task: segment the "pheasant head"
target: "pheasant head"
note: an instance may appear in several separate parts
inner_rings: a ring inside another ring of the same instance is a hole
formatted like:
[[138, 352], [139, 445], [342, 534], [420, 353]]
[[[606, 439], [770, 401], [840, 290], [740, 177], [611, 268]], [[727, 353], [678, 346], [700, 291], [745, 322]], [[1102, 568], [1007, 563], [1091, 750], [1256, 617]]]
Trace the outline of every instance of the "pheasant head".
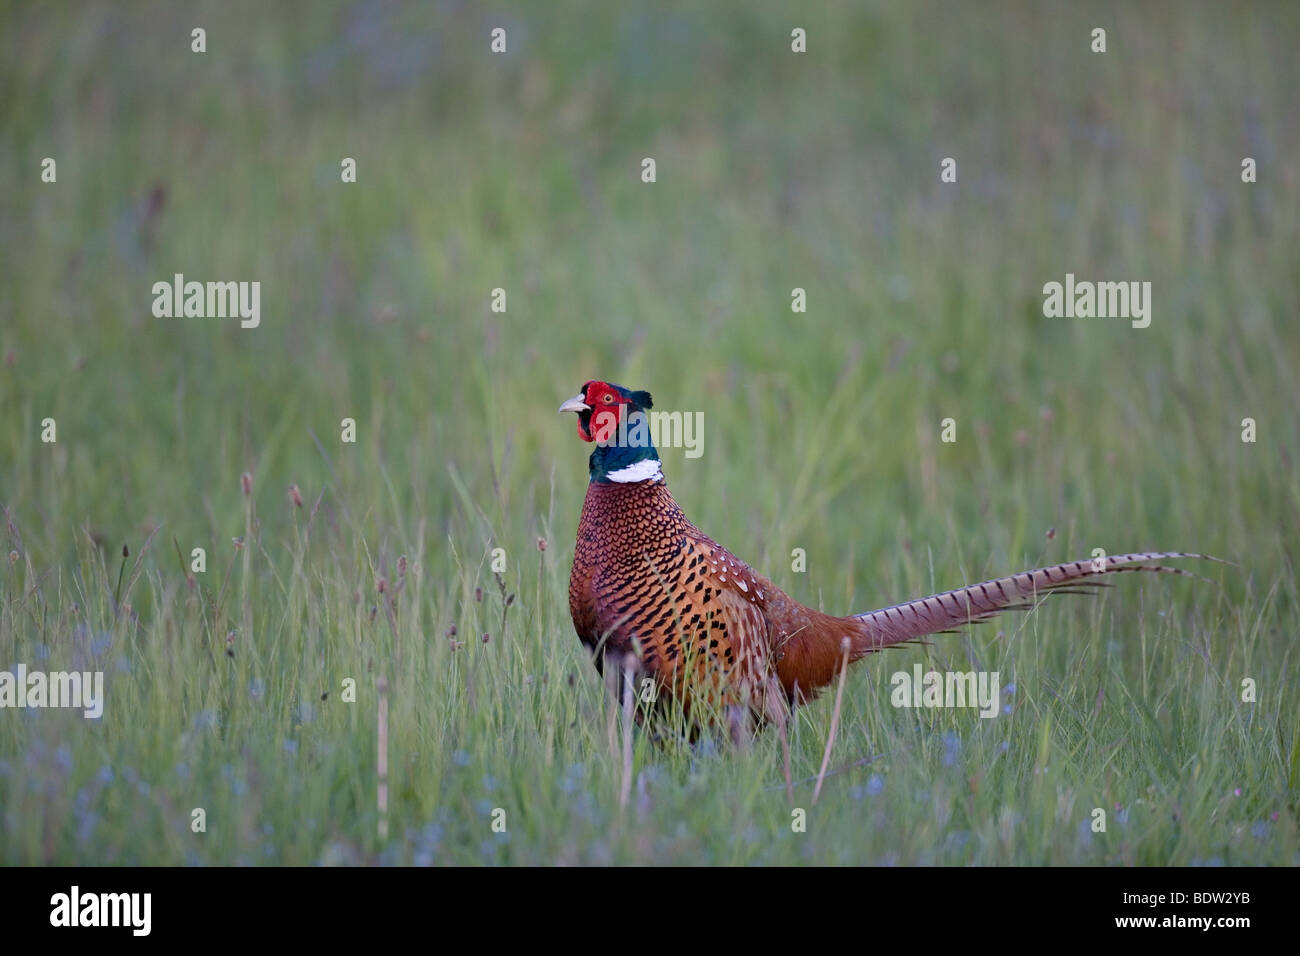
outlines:
[[589, 481], [623, 483], [645, 481], [663, 481], [659, 455], [653, 444], [646, 412], [652, 407], [651, 394], [645, 391], [634, 391], [613, 383], [593, 380], [585, 383], [579, 393], [562, 404], [558, 411], [577, 413], [579, 438], [597, 445], [589, 461]]

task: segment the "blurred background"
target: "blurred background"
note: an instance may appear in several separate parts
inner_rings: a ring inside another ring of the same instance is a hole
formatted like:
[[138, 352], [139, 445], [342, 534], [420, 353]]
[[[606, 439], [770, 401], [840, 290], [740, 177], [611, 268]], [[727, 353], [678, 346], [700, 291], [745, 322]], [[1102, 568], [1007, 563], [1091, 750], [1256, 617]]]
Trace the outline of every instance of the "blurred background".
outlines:
[[[1294, 6], [830, 4], [795, 14], [779, 4], [554, 5], [365, 3], [280, 5], [132, 3], [5, 7], [3, 206], [4, 493], [46, 548], [87, 520], [115, 540], [155, 522], [199, 534], [224, 516], [212, 493], [252, 467], [278, 489], [322, 464], [309, 430], [324, 441], [347, 415], [361, 423], [358, 452], [333, 464], [345, 474], [367, 473], [379, 459], [431, 517], [452, 511], [445, 468], [410, 469], [412, 448], [458, 467], [471, 487], [516, 490], [495, 517], [543, 507], [558, 465], [569, 514], [578, 506], [585, 453], [552, 409], [591, 376], [652, 390], [662, 407], [706, 411], [706, 452], [680, 484], [695, 501], [728, 500], [733, 470], [778, 463], [785, 479], [736, 503], [766, 516], [790, 507], [809, 435], [839, 415], [813, 484], [867, 480], [913, 517], [938, 504], [943, 478], [916, 472], [942, 416], [964, 424], [946, 467], [1007, 471], [1040, 453], [1039, 494], [1057, 494], [1080, 469], [1122, 478], [1106, 494], [1145, 492], [1146, 508], [1171, 508], [1176, 479], [1208, 481], [1133, 431], [1195, 429], [1198, 445], [1240, 456], [1240, 418], [1264, 419], [1257, 459], [1274, 460], [1296, 437], [1297, 22]], [[1065, 277], [1152, 281], [1153, 326], [1136, 331], [1123, 321], [1043, 318], [1041, 285]], [[152, 317], [152, 284], [179, 272], [195, 279], [261, 280], [262, 323]], [[875, 549], [895, 534], [893, 515], [872, 515], [856, 486], [841, 513]], [[39, 421], [57, 419], [61, 446], [38, 455]], [[939, 182], [940, 160], [958, 159], [958, 184]], [[1093, 25], [1107, 28], [1108, 53], [1089, 52]], [[808, 30], [808, 54], [790, 52], [793, 25]], [[508, 54], [490, 54], [489, 32], [507, 30]], [[357, 184], [340, 183], [341, 158], [357, 159]], [[43, 157], [57, 159], [58, 184], [39, 181]], [[1241, 183], [1242, 157], [1258, 161], [1259, 183]], [[807, 289], [808, 313], [791, 313], [791, 288]], [[193, 26], [206, 28], [207, 53], [190, 52]], [[640, 182], [644, 156], [656, 158], [658, 182]], [[507, 290], [507, 313], [488, 308], [495, 287]], [[847, 381], [857, 394], [833, 407], [830, 397]]]
[[[585, 676], [562, 596], [590, 450], [554, 408], [591, 377], [652, 391], [658, 408], [705, 412], [704, 455], [663, 451], [670, 486], [695, 523], [802, 600], [842, 614], [1101, 548], [1207, 550], [1243, 564], [1233, 597], [1245, 604], [1277, 585], [1266, 629], [1294, 666], [1295, 570], [1287, 543], [1299, 529], [1298, 426], [1300, 7], [1292, 3], [709, 3], [158, 3], [4, 4], [0, 14], [0, 482], [10, 555], [0, 659], [59, 645], [45, 628], [97, 602], [90, 578], [116, 579], [121, 545], [158, 533], [131, 601], [143, 627], [187, 599], [176, 552], [206, 547], [214, 598], [248, 516], [238, 477], [253, 474], [259, 552], [232, 589], [242, 596], [203, 621], [215, 640], [238, 623], [242, 642], [336, 590], [342, 615], [363, 613], [398, 554], [418, 555], [428, 584], [409, 640], [445, 651], [444, 629], [474, 612], [473, 587], [496, 589], [484, 555], [504, 547], [538, 653]], [[152, 285], [178, 273], [192, 280], [261, 281], [261, 327], [242, 330], [237, 319], [154, 318]], [[1078, 278], [1152, 282], [1152, 320], [1044, 318], [1042, 286]], [[301, 526], [312, 506], [335, 563], [316, 574], [317, 598], [287, 585]], [[43, 852], [11, 824], [10, 859], [79, 858], [75, 834]], [[538, 562], [537, 538], [549, 539], [542, 574], [518, 583], [513, 574]], [[11, 754], [32, 746], [34, 730], [11, 728]], [[145, 714], [195, 706], [164, 695]], [[341, 419], [356, 419], [357, 444], [339, 442]], [[939, 181], [944, 157], [957, 159], [957, 184]], [[795, 547], [807, 550], [808, 574], [789, 571]], [[57, 445], [40, 442], [44, 418], [57, 420]], [[343, 158], [356, 159], [356, 184], [339, 181]], [[939, 442], [942, 419], [956, 420], [957, 442]], [[1242, 158], [1257, 161], [1258, 182], [1242, 183]], [[57, 160], [57, 183], [41, 182], [43, 158]], [[335, 632], [305, 609], [324, 647]], [[807, 53], [791, 52], [793, 28], [806, 29]], [[807, 313], [791, 312], [793, 288], [806, 289]], [[657, 182], [641, 182], [642, 158], [656, 160]], [[300, 514], [285, 497], [292, 482], [307, 500]], [[1106, 29], [1106, 53], [1091, 52], [1093, 28]], [[1240, 440], [1245, 417], [1257, 421], [1257, 443]], [[191, 52], [193, 28], [206, 30], [206, 53]], [[507, 53], [489, 50], [496, 27], [505, 29]], [[506, 291], [506, 312], [490, 311], [493, 288]]]

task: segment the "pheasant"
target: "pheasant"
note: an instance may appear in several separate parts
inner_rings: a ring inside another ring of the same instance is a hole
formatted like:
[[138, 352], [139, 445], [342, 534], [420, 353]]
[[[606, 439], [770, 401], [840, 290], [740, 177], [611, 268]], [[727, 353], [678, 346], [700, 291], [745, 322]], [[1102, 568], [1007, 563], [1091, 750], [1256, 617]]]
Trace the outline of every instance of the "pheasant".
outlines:
[[1179, 552], [1129, 553], [1035, 569], [867, 612], [837, 618], [805, 607], [698, 529], [684, 514], [669, 492], [648, 427], [651, 394], [593, 379], [558, 410], [577, 413], [578, 436], [597, 445], [589, 461], [589, 481], [579, 525], [569, 588], [570, 613], [579, 639], [588, 647], [601, 674], [612, 660], [621, 681], [653, 679], [658, 704], [666, 698], [680, 706], [694, 728], [725, 714], [734, 737], [772, 722], [780, 728], [784, 746], [787, 715], [833, 681], [845, 664], [878, 650], [986, 620], [1000, 611], [1029, 609], [1046, 592], [1076, 590], [1099, 576], [1124, 571], [1191, 572], [1147, 563], [1161, 559], [1209, 557]]

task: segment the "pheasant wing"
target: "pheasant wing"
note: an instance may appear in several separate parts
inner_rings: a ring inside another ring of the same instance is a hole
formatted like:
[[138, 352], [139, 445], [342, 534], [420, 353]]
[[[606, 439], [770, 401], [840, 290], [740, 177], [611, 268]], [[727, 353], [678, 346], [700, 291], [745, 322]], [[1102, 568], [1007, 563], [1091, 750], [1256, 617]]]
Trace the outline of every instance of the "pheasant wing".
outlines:
[[715, 690], [726, 688], [727, 703], [734, 703], [768, 673], [768, 624], [762, 609], [762, 588], [767, 582], [715, 543], [685, 535], [678, 549], [666, 556], [631, 558], [604, 568], [593, 577], [595, 616], [605, 651], [637, 652], [642, 670], [654, 674], [662, 687], [679, 697], [689, 698], [702, 680]]

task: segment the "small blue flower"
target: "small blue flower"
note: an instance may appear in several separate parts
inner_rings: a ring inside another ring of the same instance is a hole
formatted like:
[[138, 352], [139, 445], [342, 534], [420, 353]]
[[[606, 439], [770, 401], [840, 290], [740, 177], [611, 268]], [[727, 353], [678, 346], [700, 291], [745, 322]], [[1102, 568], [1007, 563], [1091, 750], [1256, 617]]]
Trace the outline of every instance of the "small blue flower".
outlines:
[[106, 632], [102, 632], [90, 642], [90, 651], [93, 656], [98, 657], [110, 648], [112, 644], [112, 635]]
[[217, 719], [215, 711], [209, 709], [205, 709], [196, 714], [193, 721], [193, 727], [197, 730], [206, 729], [216, 725]]
[[55, 758], [56, 766], [65, 773], [71, 772], [73, 765], [73, 760], [71, 751], [66, 745], [62, 745], [57, 748]]
[[50, 655], [50, 651], [47, 645], [42, 644], [35, 646], [34, 653], [35, 658], [39, 660], [47, 660]]
[[573, 811], [576, 816], [585, 821], [594, 821], [597, 815], [596, 802], [592, 793], [587, 790], [583, 790], [574, 797], [572, 804]]
[[585, 775], [585, 766], [581, 763], [575, 763], [567, 768], [564, 776], [561, 781], [561, 791], [566, 794], [571, 794], [575, 792]]
[[1002, 688], [1002, 694], [1009, 696], [1016, 694], [1017, 686], [1015, 682], [1010, 682]]
[[1252, 825], [1251, 832], [1253, 836], [1260, 840], [1266, 839], [1269, 835], [1270, 827], [1269, 822], [1261, 820]]
[[248, 690], [250, 698], [255, 701], [259, 701], [265, 696], [265, 683], [259, 678], [254, 677], [249, 679]]
[[459, 767], [463, 767], [468, 765], [470, 761], [470, 756], [466, 750], [458, 749], [452, 754], [452, 760], [455, 765]]
[[419, 845], [430, 850], [435, 849], [440, 843], [443, 832], [441, 825], [434, 823], [429, 823], [422, 830], [419, 837]]
[[104, 785], [112, 783], [114, 779], [114, 774], [110, 766], [104, 764], [100, 769], [97, 776], [98, 781]]
[[174, 772], [179, 779], [183, 781], [189, 779], [190, 775], [190, 769], [187, 764], [182, 762], [175, 765]]
[[[24, 765], [29, 770], [35, 770], [44, 764], [47, 753], [47, 748], [44, 742], [40, 740], [36, 740], [32, 744], [24, 753]], [[28, 708], [29, 713], [33, 708]]]
[[945, 732], [942, 739], [945, 747], [944, 755], [941, 762], [946, 766], [951, 766], [955, 764], [960, 756], [961, 746], [961, 740], [959, 736], [952, 732]]
[[884, 780], [879, 774], [873, 773], [869, 779], [866, 786], [866, 790], [869, 795], [874, 796], [882, 792], [884, 788]]
[[285, 752], [291, 756], [296, 756], [298, 752], [298, 744], [296, 740], [288, 739], [283, 740], [283, 748]]

